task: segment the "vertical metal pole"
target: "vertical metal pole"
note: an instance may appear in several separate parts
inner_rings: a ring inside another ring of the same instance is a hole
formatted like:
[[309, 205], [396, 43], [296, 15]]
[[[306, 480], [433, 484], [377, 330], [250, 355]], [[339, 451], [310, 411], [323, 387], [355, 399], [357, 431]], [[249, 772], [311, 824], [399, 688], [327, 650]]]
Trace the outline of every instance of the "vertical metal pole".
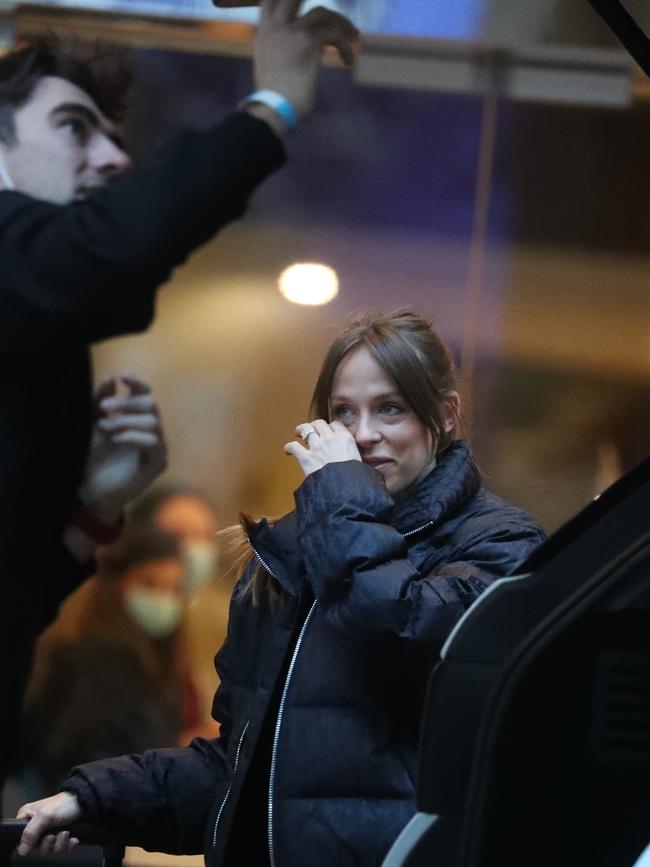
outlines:
[[472, 228], [470, 243], [468, 271], [465, 293], [465, 307], [460, 366], [466, 401], [466, 419], [471, 422], [473, 407], [473, 384], [480, 311], [481, 292], [483, 287], [488, 224], [492, 190], [497, 128], [499, 89], [496, 81], [493, 81], [483, 100], [482, 114]]
[[0, 0], [0, 57], [13, 48], [16, 42], [16, 32], [15, 21], [11, 15], [12, 9], [11, 5], [7, 6]]

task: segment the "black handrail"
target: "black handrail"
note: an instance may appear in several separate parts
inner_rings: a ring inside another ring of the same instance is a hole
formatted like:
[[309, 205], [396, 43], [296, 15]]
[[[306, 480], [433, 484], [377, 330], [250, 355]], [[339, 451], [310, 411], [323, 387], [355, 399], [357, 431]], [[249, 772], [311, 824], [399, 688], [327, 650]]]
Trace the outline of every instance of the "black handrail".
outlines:
[[650, 40], [635, 20], [619, 0], [587, 0], [601, 17], [648, 77], [650, 77]]
[[[103, 867], [121, 867], [124, 856], [125, 846], [119, 834], [102, 827], [80, 824], [75, 824], [68, 829], [73, 836], [79, 839], [80, 843], [84, 845], [101, 847], [103, 851]], [[10, 858], [18, 844], [23, 831], [27, 824], [26, 820], [12, 819], [0, 820], [0, 867], [7, 867]]]

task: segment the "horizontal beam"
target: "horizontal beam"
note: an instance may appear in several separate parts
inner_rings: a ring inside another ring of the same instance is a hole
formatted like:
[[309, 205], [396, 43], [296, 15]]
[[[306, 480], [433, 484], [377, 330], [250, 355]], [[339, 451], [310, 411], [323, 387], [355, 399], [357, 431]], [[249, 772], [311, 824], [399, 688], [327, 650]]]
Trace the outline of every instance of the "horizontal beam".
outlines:
[[582, 47], [525, 47], [520, 50], [494, 47], [477, 44], [371, 36], [365, 39], [357, 73], [359, 84], [482, 95], [495, 91], [508, 98], [517, 100], [617, 107], [629, 106], [633, 100], [633, 63], [624, 51], [616, 49], [586, 49]]
[[17, 39], [31, 37], [47, 32], [65, 36], [73, 34], [81, 39], [98, 40], [147, 48], [154, 48], [230, 56], [250, 56], [253, 30], [252, 25], [236, 22], [201, 21], [178, 18], [165, 19], [140, 16], [120, 16], [102, 12], [72, 10], [60, 8], [16, 5], [7, 15], [13, 23]]
[[[364, 36], [355, 77], [361, 85], [474, 94], [481, 95], [495, 90], [505, 97], [517, 100], [624, 108], [638, 98], [648, 98], [648, 89], [624, 50], [580, 47], [527, 46], [521, 49], [503, 48], [471, 42], [446, 41], [379, 34]], [[13, 26], [17, 39], [49, 32], [142, 47], [250, 58], [253, 27], [244, 23], [129, 16], [45, 6], [22, 6], [18, 3], [5, 19], [5, 44], [8, 22]], [[326, 61], [328, 65], [340, 65], [337, 55], [330, 51]], [[0, 47], [3, 41], [2, 18], [0, 18]]]

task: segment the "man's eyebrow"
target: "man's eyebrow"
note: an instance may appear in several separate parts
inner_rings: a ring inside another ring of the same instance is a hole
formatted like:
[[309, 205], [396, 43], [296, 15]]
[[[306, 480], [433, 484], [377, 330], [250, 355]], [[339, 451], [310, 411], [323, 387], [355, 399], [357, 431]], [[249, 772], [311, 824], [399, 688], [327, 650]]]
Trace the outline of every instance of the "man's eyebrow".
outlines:
[[121, 137], [112, 127], [106, 126], [98, 114], [93, 110], [84, 104], [75, 102], [65, 102], [55, 107], [50, 113], [50, 117], [55, 120], [57, 116], [64, 114], [75, 114], [83, 116], [95, 129], [101, 129], [107, 137], [111, 139], [118, 147], [123, 148], [123, 142]]

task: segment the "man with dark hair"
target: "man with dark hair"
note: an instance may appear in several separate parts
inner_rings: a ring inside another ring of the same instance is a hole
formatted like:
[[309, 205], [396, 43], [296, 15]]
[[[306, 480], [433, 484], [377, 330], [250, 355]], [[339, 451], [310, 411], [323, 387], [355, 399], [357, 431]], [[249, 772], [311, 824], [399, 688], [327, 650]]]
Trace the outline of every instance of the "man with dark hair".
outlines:
[[7, 144], [16, 144], [15, 111], [27, 103], [41, 79], [47, 76], [65, 79], [76, 85], [90, 96], [105, 115], [116, 122], [122, 122], [126, 111], [128, 93], [132, 80], [132, 72], [126, 51], [109, 46], [102, 48], [79, 43], [73, 47], [64, 45], [62, 40], [52, 37], [31, 40], [29, 45], [10, 53], [0, 61], [0, 142]]
[[[0, 610], [0, 728], [3, 733], [0, 761], [1, 783], [35, 636], [55, 612], [61, 599], [88, 570], [62, 551], [61, 538], [70, 519], [85, 460], [92, 418], [89, 343], [146, 328], [152, 320], [156, 290], [191, 252], [244, 212], [249, 194], [286, 159], [282, 139], [293, 126], [312, 111], [322, 50], [326, 44], [335, 44], [346, 61], [350, 59], [350, 41], [356, 34], [337, 16], [317, 10], [297, 21], [295, 0], [264, 0], [255, 48], [255, 93], [220, 124], [209, 130], [185, 132], [166, 145], [151, 165], [134, 171], [118, 137], [124, 83], [44, 45], [29, 46], [0, 61], [0, 394], [3, 410], [0, 419], [0, 573], [3, 594]], [[93, 502], [84, 503], [82, 530], [103, 539], [117, 515], [93, 513]], [[114, 410], [125, 399], [114, 395]]]

